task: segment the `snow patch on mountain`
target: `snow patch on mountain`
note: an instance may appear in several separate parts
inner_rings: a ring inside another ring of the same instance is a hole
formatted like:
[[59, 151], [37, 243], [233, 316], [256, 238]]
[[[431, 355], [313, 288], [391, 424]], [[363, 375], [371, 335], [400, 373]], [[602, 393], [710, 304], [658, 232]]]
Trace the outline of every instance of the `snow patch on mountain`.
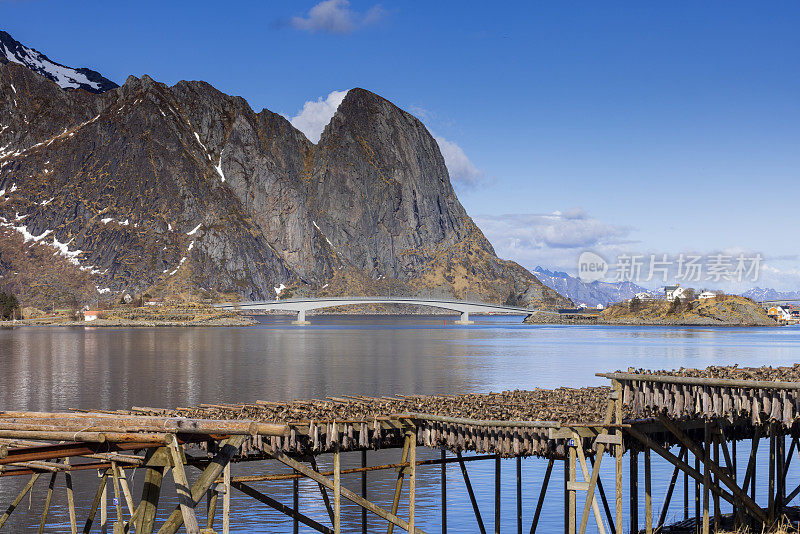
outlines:
[[[36, 50], [25, 46], [14, 39], [6, 32], [0, 30], [0, 64], [13, 63], [22, 65], [50, 79], [65, 89], [81, 89], [95, 93], [101, 93], [119, 86], [107, 79], [95, 71], [85, 68], [72, 68], [52, 61], [47, 56]], [[13, 88], [15, 93], [17, 88]]]

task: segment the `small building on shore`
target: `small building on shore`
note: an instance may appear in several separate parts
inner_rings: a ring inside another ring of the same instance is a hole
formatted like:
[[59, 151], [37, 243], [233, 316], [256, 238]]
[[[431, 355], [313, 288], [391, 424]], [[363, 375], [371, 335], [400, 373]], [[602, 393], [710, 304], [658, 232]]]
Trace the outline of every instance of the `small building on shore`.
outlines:
[[98, 310], [85, 310], [84, 313], [84, 320], [88, 322], [96, 320], [101, 316], [102, 312]]
[[788, 321], [792, 320], [791, 310], [786, 306], [774, 305], [767, 308], [767, 314], [771, 317], [778, 321]]
[[678, 298], [682, 298], [685, 291], [685, 289], [679, 285], [672, 285], [664, 287], [665, 296], [667, 301], [671, 302]]

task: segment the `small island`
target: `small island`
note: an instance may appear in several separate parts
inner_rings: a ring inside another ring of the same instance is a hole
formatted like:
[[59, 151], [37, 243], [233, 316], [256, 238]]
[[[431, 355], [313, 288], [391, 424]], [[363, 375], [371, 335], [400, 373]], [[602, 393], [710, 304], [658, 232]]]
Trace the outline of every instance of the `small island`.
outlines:
[[773, 327], [783, 324], [772, 316], [758, 303], [746, 297], [704, 291], [698, 295], [693, 289], [668, 285], [665, 298], [657, 298], [649, 294], [640, 294], [628, 300], [610, 305], [601, 310], [589, 309], [563, 310], [558, 314], [535, 313], [527, 317], [524, 322], [532, 324], [586, 324], [619, 325], [680, 326]]

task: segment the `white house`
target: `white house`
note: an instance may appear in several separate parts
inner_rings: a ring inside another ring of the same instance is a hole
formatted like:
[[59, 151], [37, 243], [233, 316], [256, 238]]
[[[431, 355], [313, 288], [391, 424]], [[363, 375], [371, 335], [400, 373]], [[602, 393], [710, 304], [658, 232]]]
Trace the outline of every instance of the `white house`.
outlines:
[[717, 294], [711, 291], [706, 290], [699, 294], [698, 299], [702, 300], [707, 299], [716, 298]]
[[665, 286], [664, 289], [667, 302], [671, 302], [678, 298], [683, 298], [685, 289], [678, 285], [673, 285], [669, 286]]
[[603, 308], [605, 307], [601, 304], [597, 304], [596, 309], [601, 310], [605, 309]]
[[84, 320], [88, 322], [88, 321], [92, 321], [97, 320], [100, 316], [101, 312], [97, 310], [85, 310], [84, 313]]
[[791, 312], [790, 308], [783, 306], [775, 305], [770, 307], [767, 311], [768, 315], [773, 317], [780, 321], [788, 321], [792, 319]]

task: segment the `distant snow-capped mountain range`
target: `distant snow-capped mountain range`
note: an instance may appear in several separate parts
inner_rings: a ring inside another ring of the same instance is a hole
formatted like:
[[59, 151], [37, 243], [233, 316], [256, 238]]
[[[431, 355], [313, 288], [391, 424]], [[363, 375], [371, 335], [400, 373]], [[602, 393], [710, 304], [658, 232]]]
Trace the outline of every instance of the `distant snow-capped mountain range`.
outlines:
[[551, 271], [538, 265], [533, 272], [542, 283], [569, 298], [577, 305], [583, 304], [593, 307], [599, 304], [606, 305], [629, 299], [641, 292], [649, 292], [646, 288], [628, 281], [616, 282], [608, 282], [596, 281], [589, 283], [584, 282], [579, 279], [561, 271]]
[[787, 299], [800, 299], [800, 291], [787, 291], [781, 292], [771, 288], [766, 288], [754, 287], [741, 294], [743, 296], [756, 301], [765, 301]]
[[[664, 295], [663, 287], [652, 289], [648, 289], [628, 281], [622, 282], [606, 282], [598, 281], [587, 283], [563, 271], [551, 271], [538, 265], [533, 272], [542, 283], [569, 298], [577, 305], [583, 304], [593, 307], [599, 304], [606, 305], [630, 299], [638, 293], [648, 293], [656, 297]], [[800, 299], [800, 291], [778, 291], [772, 288], [766, 288], [754, 287], [740, 294], [757, 302], [786, 299]]]
[[0, 64], [15, 63], [22, 65], [50, 79], [65, 89], [82, 89], [94, 93], [101, 93], [119, 86], [96, 72], [86, 68], [73, 68], [62, 65], [51, 60], [45, 55], [34, 49], [24, 46], [5, 31], [0, 31]]

